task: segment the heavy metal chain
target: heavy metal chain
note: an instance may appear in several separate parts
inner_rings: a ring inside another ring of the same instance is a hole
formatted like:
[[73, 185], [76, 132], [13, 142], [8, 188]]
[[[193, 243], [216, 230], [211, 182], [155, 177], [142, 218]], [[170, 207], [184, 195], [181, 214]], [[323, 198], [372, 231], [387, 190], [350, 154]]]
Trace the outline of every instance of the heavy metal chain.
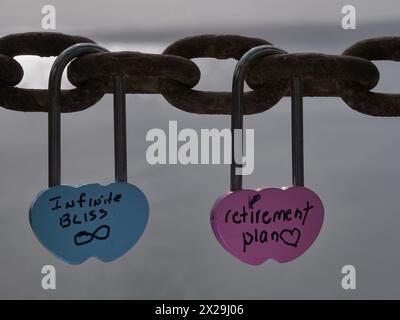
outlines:
[[[77, 58], [70, 65], [67, 72], [69, 81], [77, 88], [61, 91], [62, 112], [73, 112], [83, 110], [94, 105], [107, 93], [113, 93], [112, 78], [116, 75], [123, 75], [126, 79], [126, 93], [162, 94], [171, 105], [188, 112], [202, 114], [232, 114], [232, 92], [215, 92], [199, 91], [194, 89], [201, 77], [200, 68], [190, 59], [197, 58], [234, 59], [239, 60], [243, 54], [253, 47], [272, 43], [262, 39], [245, 37], [234, 35], [201, 35], [178, 40], [167, 47], [162, 54], [151, 54], [136, 52], [95, 53]], [[380, 73], [371, 60], [385, 60], [400, 61], [400, 37], [383, 37], [361, 41], [344, 51], [342, 55], [331, 55], [315, 53], [277, 54], [257, 59], [250, 68], [246, 80], [252, 91], [246, 92], [243, 98], [244, 114], [253, 114], [262, 112], [277, 104], [282, 97], [291, 95], [290, 80], [295, 76], [303, 79], [305, 96], [341, 97], [353, 110], [372, 116], [400, 116], [400, 94], [384, 94], [370, 91], [378, 84]], [[77, 43], [95, 43], [91, 40], [84, 37], [45, 32], [15, 34], [0, 38], [0, 106], [12, 110], [30, 112], [48, 112], [47, 89], [24, 89], [16, 87], [23, 77], [24, 72], [22, 67], [13, 57], [21, 55], [34, 55], [42, 57], [58, 56], [63, 50]]]

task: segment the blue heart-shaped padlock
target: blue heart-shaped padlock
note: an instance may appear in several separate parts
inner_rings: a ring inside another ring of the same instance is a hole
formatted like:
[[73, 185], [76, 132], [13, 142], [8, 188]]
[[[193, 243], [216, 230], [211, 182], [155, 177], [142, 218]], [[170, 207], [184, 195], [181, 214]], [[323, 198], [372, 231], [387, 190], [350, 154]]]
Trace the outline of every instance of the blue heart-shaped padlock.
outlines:
[[144, 232], [149, 216], [149, 204], [143, 192], [135, 186], [127, 182], [126, 139], [125, 80], [123, 75], [113, 75], [114, 85], [115, 172], [116, 182], [103, 186], [99, 184], [89, 184], [77, 187], [61, 185], [60, 118], [60, 88], [62, 73], [67, 64], [77, 56], [90, 53], [110, 52], [96, 44], [77, 44], [63, 51], [55, 61], [50, 72], [49, 85], [49, 188], [41, 192], [32, 206], [30, 212], [30, 222], [34, 233], [41, 243], [45, 247], [56, 256], [71, 264], [81, 264], [89, 258], [94, 257], [102, 261], [107, 262], [115, 260], [132, 248]]
[[42, 192], [34, 203], [30, 211], [30, 220], [31, 226], [36, 236], [42, 244], [55, 255], [71, 264], [79, 264], [91, 257], [95, 257], [100, 260], [106, 262], [113, 261], [131, 249], [138, 240], [144, 231], [148, 220], [149, 212], [149, 204], [143, 192], [131, 183], [116, 182], [105, 186], [98, 184], [90, 184], [75, 188], [70, 186], [59, 185], [47, 189]]

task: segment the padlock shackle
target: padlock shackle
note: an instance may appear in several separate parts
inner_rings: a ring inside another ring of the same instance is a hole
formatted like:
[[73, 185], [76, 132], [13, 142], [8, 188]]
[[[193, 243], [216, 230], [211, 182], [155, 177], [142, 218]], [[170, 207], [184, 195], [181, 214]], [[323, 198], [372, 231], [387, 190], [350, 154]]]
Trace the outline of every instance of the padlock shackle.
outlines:
[[[236, 65], [233, 76], [232, 87], [232, 101], [233, 107], [231, 119], [232, 151], [232, 160], [230, 170], [230, 191], [242, 190], [242, 175], [236, 173], [238, 167], [239, 169], [243, 164], [235, 162], [237, 157], [242, 158], [243, 150], [243, 110], [242, 101], [245, 77], [250, 64], [256, 59], [265, 56], [273, 54], [287, 54], [287, 52], [279, 48], [269, 45], [262, 45], [251, 49], [243, 55]], [[292, 77], [292, 107], [291, 111], [292, 117], [292, 179], [293, 185], [304, 185], [303, 136], [303, 122], [302, 99], [302, 83], [300, 77]]]
[[291, 86], [291, 123], [292, 145], [292, 184], [295, 186], [304, 186], [304, 154], [303, 121], [303, 90], [302, 79], [299, 77], [292, 77]]
[[[48, 102], [49, 106], [48, 117], [48, 143], [49, 187], [60, 185], [61, 181], [61, 107], [60, 103], [61, 91], [61, 81], [64, 70], [71, 61], [76, 58], [87, 54], [108, 52], [110, 51], [96, 44], [88, 43], [83, 43], [71, 46], [62, 52], [56, 59], [53, 64], [50, 72], [48, 90]], [[113, 75], [114, 85], [114, 134], [115, 156], [115, 180], [119, 182], [127, 182], [126, 130], [125, 79], [123, 75]]]

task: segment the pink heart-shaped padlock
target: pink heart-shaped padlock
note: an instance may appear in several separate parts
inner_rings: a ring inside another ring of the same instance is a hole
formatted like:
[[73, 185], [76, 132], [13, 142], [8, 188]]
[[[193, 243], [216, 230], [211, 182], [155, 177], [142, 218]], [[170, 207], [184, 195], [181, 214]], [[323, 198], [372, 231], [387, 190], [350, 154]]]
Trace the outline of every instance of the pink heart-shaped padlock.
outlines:
[[259, 265], [269, 259], [273, 259], [279, 262], [288, 262], [298, 257], [310, 247], [318, 235], [322, 226], [324, 215], [324, 210], [322, 202], [314, 192], [307, 188], [299, 186], [293, 186], [286, 188], [269, 188], [254, 190], [241, 190], [228, 193], [217, 200], [211, 212], [211, 223], [215, 236], [224, 248], [238, 259], [250, 265]]

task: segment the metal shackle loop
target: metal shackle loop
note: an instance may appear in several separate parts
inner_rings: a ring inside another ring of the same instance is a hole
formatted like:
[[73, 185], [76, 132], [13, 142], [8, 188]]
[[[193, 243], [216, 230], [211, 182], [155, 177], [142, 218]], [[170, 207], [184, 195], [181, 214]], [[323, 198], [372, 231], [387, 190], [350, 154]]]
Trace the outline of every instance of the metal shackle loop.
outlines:
[[[61, 107], [60, 103], [61, 91], [61, 81], [63, 72], [67, 65], [74, 59], [83, 55], [94, 53], [110, 52], [108, 50], [98, 45], [89, 43], [83, 43], [71, 46], [62, 52], [55, 60], [50, 71], [48, 95], [49, 106], [48, 123], [48, 141], [49, 181], [49, 187], [55, 186], [61, 184]], [[115, 175], [115, 180], [119, 182], [127, 182], [126, 119], [125, 81], [124, 75], [113, 75], [114, 91], [114, 129]]]
[[[232, 84], [232, 101], [233, 107], [231, 119], [232, 151], [232, 158], [230, 174], [230, 191], [242, 190], [242, 175], [237, 175], [237, 168], [241, 168], [242, 164], [236, 162], [236, 152], [242, 156], [243, 152], [243, 112], [242, 99], [244, 88], [244, 82], [247, 71], [251, 63], [256, 59], [265, 56], [275, 54], [287, 54], [287, 52], [279, 48], [269, 45], [261, 45], [251, 49], [242, 56], [235, 67]], [[298, 77], [292, 77], [292, 107], [291, 111], [292, 117], [292, 179], [293, 185], [304, 186], [303, 133], [302, 88], [302, 80]]]

